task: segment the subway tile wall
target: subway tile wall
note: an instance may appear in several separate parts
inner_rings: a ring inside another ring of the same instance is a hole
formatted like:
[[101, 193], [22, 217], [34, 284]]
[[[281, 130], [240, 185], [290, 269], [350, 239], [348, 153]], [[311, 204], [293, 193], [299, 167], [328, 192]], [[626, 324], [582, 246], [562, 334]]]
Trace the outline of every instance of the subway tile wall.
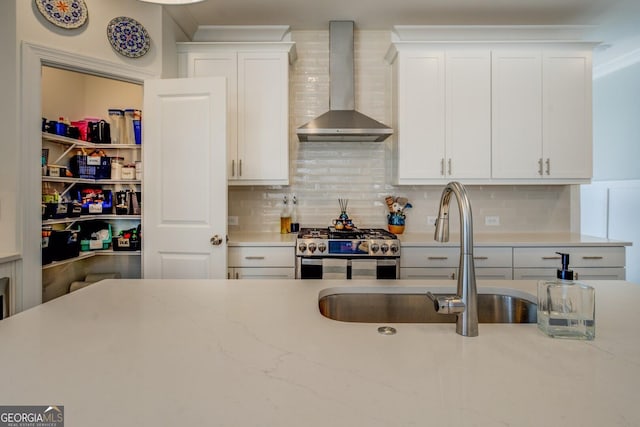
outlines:
[[[295, 132], [296, 128], [328, 110], [329, 100], [329, 31], [302, 31], [291, 34], [297, 49], [298, 59], [292, 67], [290, 78], [290, 186], [265, 186], [229, 187], [229, 216], [238, 216], [238, 225], [229, 226], [229, 231], [263, 231], [278, 232], [283, 197], [295, 194], [298, 200], [298, 216], [301, 226], [326, 226], [340, 213], [338, 198], [349, 199], [349, 214], [359, 227], [386, 227], [386, 206], [383, 199], [388, 195], [407, 197], [413, 206], [407, 213], [406, 232], [433, 232], [433, 226], [428, 224], [428, 217], [436, 216], [442, 186], [392, 186], [390, 171], [392, 135], [386, 142], [372, 143], [299, 143]], [[565, 232], [570, 230], [570, 186], [541, 186], [468, 186], [473, 209], [474, 232]], [[383, 31], [355, 31], [356, 109], [386, 124], [391, 124], [391, 67], [383, 60], [390, 43], [390, 33]], [[499, 216], [499, 225], [485, 225], [485, 216]], [[457, 207], [451, 206], [452, 225], [457, 222]]]

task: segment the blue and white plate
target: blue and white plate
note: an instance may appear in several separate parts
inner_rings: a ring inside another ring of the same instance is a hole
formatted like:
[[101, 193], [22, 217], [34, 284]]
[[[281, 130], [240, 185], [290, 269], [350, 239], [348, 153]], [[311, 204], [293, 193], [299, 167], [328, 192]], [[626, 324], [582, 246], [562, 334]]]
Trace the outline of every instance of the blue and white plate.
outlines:
[[80, 27], [85, 24], [88, 17], [88, 11], [84, 0], [34, 0], [39, 11], [48, 21], [59, 27], [67, 29], [72, 29]]
[[151, 38], [145, 28], [140, 23], [134, 19], [126, 17], [118, 17], [111, 20], [107, 27], [107, 36], [110, 43], [115, 50], [122, 55], [131, 58], [137, 58], [146, 54], [150, 47]]

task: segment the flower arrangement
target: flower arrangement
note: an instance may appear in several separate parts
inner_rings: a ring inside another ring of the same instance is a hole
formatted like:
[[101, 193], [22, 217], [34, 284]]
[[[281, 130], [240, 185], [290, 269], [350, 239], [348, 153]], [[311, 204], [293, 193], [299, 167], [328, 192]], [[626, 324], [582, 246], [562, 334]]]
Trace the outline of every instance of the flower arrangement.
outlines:
[[395, 234], [402, 234], [404, 230], [406, 214], [405, 210], [412, 207], [407, 198], [405, 197], [399, 197], [387, 196], [385, 199], [389, 212], [387, 216], [388, 222], [388, 227], [389, 231]]

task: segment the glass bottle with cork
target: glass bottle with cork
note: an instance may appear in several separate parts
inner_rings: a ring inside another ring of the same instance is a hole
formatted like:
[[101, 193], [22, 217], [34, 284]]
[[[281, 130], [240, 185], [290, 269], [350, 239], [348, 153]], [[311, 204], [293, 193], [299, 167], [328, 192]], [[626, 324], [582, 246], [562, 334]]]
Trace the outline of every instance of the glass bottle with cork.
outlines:
[[291, 220], [291, 215], [288, 204], [288, 199], [286, 194], [283, 199], [283, 205], [280, 216], [280, 234], [287, 234], [290, 232]]

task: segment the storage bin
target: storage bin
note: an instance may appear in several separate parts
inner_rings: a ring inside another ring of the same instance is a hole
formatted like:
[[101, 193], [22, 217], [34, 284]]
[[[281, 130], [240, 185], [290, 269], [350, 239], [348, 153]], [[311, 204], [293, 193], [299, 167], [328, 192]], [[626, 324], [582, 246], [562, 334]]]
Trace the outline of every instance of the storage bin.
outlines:
[[112, 228], [111, 224], [103, 221], [95, 220], [97, 221], [88, 221], [81, 224], [79, 232], [80, 246], [80, 251], [101, 250], [105, 250], [110, 248], [112, 237]]
[[94, 188], [86, 188], [84, 189], [78, 190], [78, 199], [81, 204], [82, 214], [108, 214], [112, 213], [113, 203], [111, 190], [105, 190]]
[[137, 251], [141, 249], [141, 225], [136, 226], [138, 227], [127, 230], [120, 231], [119, 235], [112, 238], [113, 251]]
[[47, 167], [48, 171], [48, 175], [51, 177], [66, 177], [66, 172], [67, 168], [65, 166], [55, 165], [48, 165]]
[[75, 155], [70, 160], [69, 168], [74, 177], [89, 179], [111, 179], [111, 158], [106, 156], [97, 156]]
[[[47, 258], [53, 261], [59, 261], [79, 256], [80, 247], [77, 230], [50, 230], [50, 233], [46, 247], [48, 253], [46, 254]], [[44, 264], [45, 253], [44, 237], [43, 238], [43, 262]]]

